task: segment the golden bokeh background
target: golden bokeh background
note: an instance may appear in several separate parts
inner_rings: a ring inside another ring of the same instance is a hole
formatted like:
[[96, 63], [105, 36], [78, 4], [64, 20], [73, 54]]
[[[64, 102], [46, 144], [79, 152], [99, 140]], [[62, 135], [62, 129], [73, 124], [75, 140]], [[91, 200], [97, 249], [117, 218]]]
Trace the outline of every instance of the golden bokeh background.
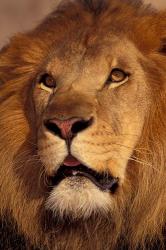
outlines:
[[[10, 37], [18, 32], [29, 30], [39, 23], [48, 13], [52, 11], [61, 0], [0, 0], [0, 47], [2, 47], [8, 41]], [[162, 9], [166, 9], [166, 0], [144, 0], [145, 3], [151, 3], [155, 8]]]

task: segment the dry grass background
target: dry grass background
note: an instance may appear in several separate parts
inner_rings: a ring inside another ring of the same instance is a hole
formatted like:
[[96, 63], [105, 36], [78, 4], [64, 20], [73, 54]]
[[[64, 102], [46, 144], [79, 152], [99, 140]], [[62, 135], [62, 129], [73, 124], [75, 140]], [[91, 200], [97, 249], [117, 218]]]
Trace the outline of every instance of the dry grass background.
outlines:
[[[0, 47], [2, 47], [8, 40], [12, 35], [18, 32], [23, 31], [30, 29], [39, 23], [41, 19], [45, 16], [51, 11], [52, 11], [60, 0], [0, 0]], [[144, 2], [153, 4], [155, 7], [160, 9], [165, 8], [166, 10], [166, 0], [144, 0]]]

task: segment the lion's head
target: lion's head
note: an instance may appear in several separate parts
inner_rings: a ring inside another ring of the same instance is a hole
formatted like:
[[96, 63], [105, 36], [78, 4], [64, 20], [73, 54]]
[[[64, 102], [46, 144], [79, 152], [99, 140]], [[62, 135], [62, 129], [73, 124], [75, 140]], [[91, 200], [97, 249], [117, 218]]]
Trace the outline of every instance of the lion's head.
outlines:
[[119, 249], [127, 246], [129, 250], [139, 247], [151, 248], [155, 243], [163, 249], [166, 208], [166, 55], [166, 12], [158, 12], [133, 1], [86, 1], [76, 0], [63, 2], [44, 22], [31, 32], [19, 35], [12, 39], [10, 44], [0, 52], [0, 158], [1, 163], [0, 172], [0, 182], [1, 190], [0, 201], [1, 217], [5, 220], [12, 220], [27, 241], [44, 249]]

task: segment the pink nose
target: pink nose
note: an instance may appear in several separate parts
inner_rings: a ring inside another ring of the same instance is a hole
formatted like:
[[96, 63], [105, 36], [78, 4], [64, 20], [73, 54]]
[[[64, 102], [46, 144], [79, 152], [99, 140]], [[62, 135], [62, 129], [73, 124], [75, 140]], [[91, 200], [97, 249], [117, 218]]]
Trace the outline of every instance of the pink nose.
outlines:
[[64, 120], [53, 119], [55, 120], [51, 121], [58, 127], [61, 133], [61, 135], [64, 139], [69, 138], [73, 137], [72, 136], [72, 128], [75, 123], [80, 121], [80, 119], [78, 118], [73, 118], [71, 119], [62, 121]]
[[82, 119], [82, 118], [75, 117], [65, 120], [61, 120], [56, 118], [51, 120], [47, 120], [45, 123], [46, 128], [53, 133], [64, 139], [71, 139], [78, 133], [87, 128], [92, 124], [93, 120], [93, 118], [91, 118], [87, 120]]

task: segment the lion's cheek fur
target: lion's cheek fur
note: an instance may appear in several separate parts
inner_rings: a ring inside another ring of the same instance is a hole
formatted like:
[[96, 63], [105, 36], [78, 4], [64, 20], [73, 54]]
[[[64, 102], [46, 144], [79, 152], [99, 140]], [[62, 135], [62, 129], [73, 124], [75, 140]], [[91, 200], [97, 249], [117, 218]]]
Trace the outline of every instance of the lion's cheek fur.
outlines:
[[38, 143], [37, 141], [38, 149], [38, 153], [40, 157], [40, 159], [44, 165], [46, 173], [49, 175], [53, 174], [57, 170], [64, 160], [68, 154], [67, 147], [65, 141], [60, 139], [54, 135], [46, 131], [44, 131], [40, 130], [38, 134]]

